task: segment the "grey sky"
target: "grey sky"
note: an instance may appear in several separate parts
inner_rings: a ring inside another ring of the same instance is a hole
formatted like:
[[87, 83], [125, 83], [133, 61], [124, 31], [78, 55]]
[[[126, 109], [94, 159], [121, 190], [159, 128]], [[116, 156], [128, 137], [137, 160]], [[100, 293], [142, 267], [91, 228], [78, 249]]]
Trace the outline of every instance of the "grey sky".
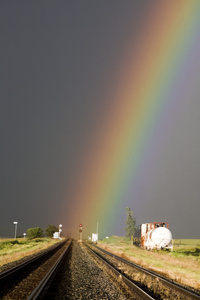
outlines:
[[[67, 192], [77, 179], [83, 156], [87, 150], [87, 144], [102, 122], [108, 100], [104, 96], [113, 75], [118, 69], [118, 62], [122, 56], [128, 36], [132, 35], [132, 43], [138, 43], [140, 39], [138, 27], [152, 8], [149, 1], [101, 1], [1, 1], [0, 6], [1, 42], [0, 59], [1, 63], [0, 80], [1, 84], [0, 99], [0, 168], [1, 172], [0, 185], [0, 237], [14, 235], [13, 221], [19, 221], [19, 235], [29, 228], [39, 226], [45, 229], [48, 224], [59, 224], [63, 221], [57, 213]], [[190, 91], [188, 100], [184, 100], [179, 108], [167, 107], [166, 116], [171, 116], [168, 125], [167, 134], [162, 135], [159, 155], [155, 152], [152, 144], [151, 162], [144, 162], [138, 173], [138, 177], [131, 189], [127, 191], [124, 201], [121, 205], [121, 215], [114, 230], [110, 230], [109, 234], [124, 234], [125, 207], [129, 206], [135, 211], [137, 223], [153, 221], [159, 221], [163, 218], [172, 225], [172, 232], [175, 237], [199, 238], [200, 187], [199, 183], [200, 173], [200, 137], [199, 133], [200, 123], [200, 102], [199, 98], [200, 74], [197, 67], [195, 89]], [[132, 199], [133, 193], [139, 197], [133, 208]], [[143, 180], [145, 186], [141, 186]]]

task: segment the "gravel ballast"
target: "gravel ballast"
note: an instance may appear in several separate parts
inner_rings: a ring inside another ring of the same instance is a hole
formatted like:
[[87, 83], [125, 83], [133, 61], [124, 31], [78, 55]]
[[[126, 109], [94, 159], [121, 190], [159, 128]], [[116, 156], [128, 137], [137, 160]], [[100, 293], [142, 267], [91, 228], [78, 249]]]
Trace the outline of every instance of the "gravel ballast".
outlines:
[[122, 300], [127, 299], [134, 299], [129, 294], [125, 295], [118, 285], [114, 283], [113, 279], [102, 270], [88, 253], [81, 243], [75, 241], [69, 254], [68, 259], [65, 260], [62, 265], [62, 268], [56, 276], [50, 289], [45, 298], [45, 299], [49, 299], [49, 297], [53, 297], [58, 300], [67, 299], [118, 299]]

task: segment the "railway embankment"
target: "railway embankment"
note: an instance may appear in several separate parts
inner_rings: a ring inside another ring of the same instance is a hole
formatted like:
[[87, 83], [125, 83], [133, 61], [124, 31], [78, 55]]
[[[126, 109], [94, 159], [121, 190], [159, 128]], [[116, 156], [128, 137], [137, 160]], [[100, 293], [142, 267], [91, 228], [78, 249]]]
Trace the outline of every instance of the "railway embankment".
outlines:
[[176, 282], [181, 284], [195, 289], [200, 290], [200, 272], [199, 274], [200, 266], [200, 240], [174, 240], [174, 252], [166, 251], [156, 251], [158, 250], [148, 251], [140, 248], [131, 244], [131, 242], [125, 238], [121, 237], [113, 236], [98, 242], [98, 246], [117, 255], [127, 259], [142, 266], [158, 273]]

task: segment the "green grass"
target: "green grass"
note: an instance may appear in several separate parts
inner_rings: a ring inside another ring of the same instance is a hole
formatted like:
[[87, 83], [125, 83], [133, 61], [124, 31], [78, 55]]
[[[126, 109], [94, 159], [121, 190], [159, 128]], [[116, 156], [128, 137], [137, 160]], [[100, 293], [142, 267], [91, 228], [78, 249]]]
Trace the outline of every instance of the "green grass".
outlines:
[[[174, 249], [172, 253], [172, 255], [177, 256], [180, 254], [187, 256], [191, 255], [192, 256], [200, 256], [200, 239], [174, 239], [173, 241], [173, 245]], [[125, 250], [129, 250], [131, 243], [130, 239], [126, 237], [124, 237], [112, 236], [107, 239], [106, 238], [98, 242], [103, 243], [109, 245], [111, 245], [117, 247], [126, 247]], [[157, 250], [153, 251], [156, 252], [161, 253], [161, 251], [155, 251]]]
[[49, 246], [57, 242], [57, 241], [50, 238], [43, 238], [30, 240], [21, 238], [19, 239], [0, 239], [0, 266], [7, 263], [17, 260], [23, 257], [37, 252], [48, 247]]
[[130, 245], [131, 243], [130, 239], [126, 237], [112, 236], [108, 238], [106, 238], [100, 241], [100, 243], [104, 243], [109, 245], [112, 244], [116, 246], [119, 246]]
[[197, 247], [199, 246], [200, 248], [200, 239], [174, 239], [174, 246], [178, 246], [176, 247], [182, 246]]
[[0, 255], [4, 254], [5, 253], [14, 251], [23, 249], [24, 251], [27, 247], [29, 249], [43, 244], [50, 243], [51, 241], [51, 239], [44, 238], [44, 239], [26, 240], [14, 239], [16, 240], [0, 240]]

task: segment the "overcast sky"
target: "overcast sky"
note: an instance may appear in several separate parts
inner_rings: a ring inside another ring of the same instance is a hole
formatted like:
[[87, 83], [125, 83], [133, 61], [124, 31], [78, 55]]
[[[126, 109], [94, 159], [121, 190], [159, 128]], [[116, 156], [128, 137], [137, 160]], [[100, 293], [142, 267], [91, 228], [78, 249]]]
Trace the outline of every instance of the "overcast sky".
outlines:
[[[141, 38], [138, 27], [142, 25], [156, 1], [103, 1], [1, 1], [0, 6], [1, 41], [0, 96], [0, 199], [1, 203], [0, 216], [0, 237], [14, 237], [14, 228], [13, 221], [19, 221], [18, 234], [23, 234], [28, 228], [38, 226], [44, 228], [49, 224], [59, 225], [62, 221], [60, 212], [65, 196], [66, 219], [72, 216], [67, 216], [67, 207], [72, 205], [70, 198], [71, 188], [79, 178], [83, 161], [92, 138], [100, 126], [112, 101], [104, 96], [109, 94], [110, 84], [115, 73], [119, 69], [118, 62], [123, 60], [123, 53], [131, 36], [132, 44], [138, 44]], [[136, 222], [162, 221], [163, 211], [165, 211], [165, 220], [172, 224], [172, 234], [178, 238], [199, 238], [200, 219], [199, 215], [200, 211], [200, 101], [198, 93], [200, 84], [200, 67], [196, 71], [196, 91], [190, 91], [190, 98], [183, 100], [180, 109], [175, 109], [172, 122], [169, 126], [168, 134], [163, 136], [163, 143], [159, 155], [155, 156], [152, 148], [152, 160], [155, 164], [143, 161], [137, 177], [133, 184], [135, 193], [140, 198], [132, 206], [131, 197], [132, 190], [126, 191], [125, 202], [121, 204], [122, 212], [114, 231], [109, 231], [109, 234], [124, 235], [125, 206], [131, 207], [136, 214]], [[165, 114], [169, 116], [170, 107]], [[65, 231], [74, 230], [68, 227]], [[145, 185], [141, 184], [145, 179]]]

